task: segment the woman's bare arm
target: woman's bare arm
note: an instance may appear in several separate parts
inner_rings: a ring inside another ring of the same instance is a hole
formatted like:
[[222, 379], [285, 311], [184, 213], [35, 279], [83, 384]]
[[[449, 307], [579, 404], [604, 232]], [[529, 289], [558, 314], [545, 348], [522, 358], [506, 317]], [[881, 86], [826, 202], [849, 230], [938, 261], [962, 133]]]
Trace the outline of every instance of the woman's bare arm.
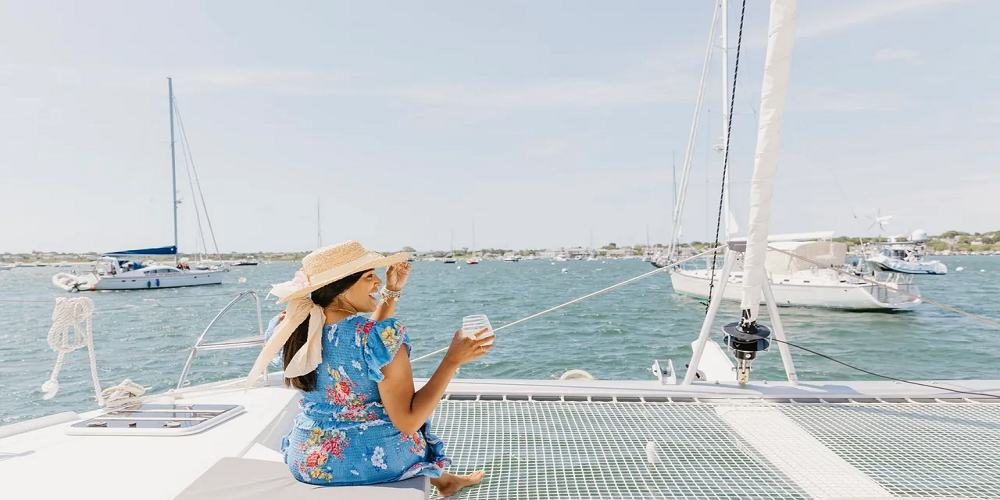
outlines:
[[[407, 281], [411, 266], [407, 261], [387, 267], [386, 274], [385, 288], [394, 292], [400, 292]], [[393, 297], [384, 296], [377, 306], [376, 311], [371, 315], [371, 320], [378, 321], [393, 317], [397, 303], [397, 299]]]
[[449, 383], [461, 365], [484, 355], [493, 345], [484, 345], [491, 341], [492, 337], [481, 340], [476, 340], [464, 337], [459, 330], [453, 340], [447, 354], [426, 384], [418, 391], [414, 390], [412, 369], [407, 351], [403, 349], [399, 350], [391, 362], [382, 368], [384, 379], [377, 384], [385, 410], [394, 426], [404, 434], [414, 434], [431, 415], [445, 392]]
[[386, 296], [382, 298], [370, 319], [373, 321], [381, 321], [385, 319], [393, 317], [395, 310], [397, 301], [395, 298]]

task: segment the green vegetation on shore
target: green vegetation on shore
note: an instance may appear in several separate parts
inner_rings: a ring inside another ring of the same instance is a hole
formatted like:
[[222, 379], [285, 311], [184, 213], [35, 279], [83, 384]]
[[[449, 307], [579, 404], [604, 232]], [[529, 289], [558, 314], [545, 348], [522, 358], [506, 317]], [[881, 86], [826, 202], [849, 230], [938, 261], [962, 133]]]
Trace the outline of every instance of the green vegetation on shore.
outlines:
[[[935, 253], [948, 252], [1000, 252], [1000, 230], [983, 233], [971, 233], [956, 231], [948, 231], [932, 237], [924, 244]], [[28, 263], [34, 262], [57, 263], [61, 262], [78, 263], [87, 263], [99, 258], [101, 254], [91, 252], [75, 253], [34, 251], [29, 253], [0, 253], [0, 262], [9, 263], [21, 262]], [[224, 253], [219, 256], [202, 256], [191, 254], [183, 254], [179, 256], [194, 261], [202, 257], [208, 260], [221, 260], [231, 262], [245, 260], [268, 261], [297, 261], [302, 259], [309, 251], [298, 252], [238, 252]], [[441, 258], [449, 255], [457, 259], [465, 259], [473, 256], [473, 252], [466, 248], [449, 251], [440, 250], [422, 251], [407, 246], [398, 250], [384, 251], [384, 253], [399, 251], [409, 252], [415, 256]], [[613, 242], [593, 250], [600, 255], [619, 254], [623, 251], [630, 251], [635, 255], [642, 255], [646, 250], [645, 245], [619, 246]], [[520, 249], [483, 248], [475, 250], [475, 255], [486, 255], [499, 256], [513, 252], [522, 256], [538, 255], [546, 251], [539, 249]], [[889, 241], [888, 237], [876, 238], [839, 236], [833, 239], [851, 246], [878, 241]], [[689, 244], [696, 249], [706, 249], [712, 242], [693, 241]], [[654, 252], [667, 246], [663, 244], [650, 245], [649, 250]], [[173, 259], [160, 256], [153, 259], [160, 261]], [[895, 241], [905, 241], [904, 237]]]

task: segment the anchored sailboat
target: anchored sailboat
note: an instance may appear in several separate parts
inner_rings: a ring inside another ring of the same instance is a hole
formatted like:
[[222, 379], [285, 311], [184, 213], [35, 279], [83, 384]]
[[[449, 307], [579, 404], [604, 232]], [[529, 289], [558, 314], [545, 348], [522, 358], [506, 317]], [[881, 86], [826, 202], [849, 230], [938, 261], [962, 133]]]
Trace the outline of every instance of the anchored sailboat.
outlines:
[[476, 254], [475, 235], [475, 221], [473, 217], [472, 222], [472, 242], [471, 257], [465, 260], [467, 265], [477, 265], [480, 263], [479, 259]]
[[[168, 77], [168, 89], [170, 116], [170, 137], [174, 244], [170, 246], [110, 252], [98, 260], [91, 271], [83, 274], [65, 273], [58, 273], [51, 278], [54, 285], [67, 291], [112, 290], [127, 290], [181, 287], [220, 284], [227, 268], [202, 270], [190, 269], [186, 262], [178, 261], [178, 211], [174, 116], [175, 105], [172, 88], [172, 79]], [[135, 258], [139, 256], [174, 256], [174, 265], [147, 264]]]
[[[890, 273], [872, 277], [850, 276], [837, 271], [845, 267], [846, 245], [831, 241], [834, 232], [787, 234], [767, 238], [769, 249], [764, 249], [768, 256], [764, 265], [778, 304], [785, 306], [801, 306], [856, 310], [891, 310], [911, 308], [920, 304], [919, 289], [910, 277]], [[662, 267], [677, 259], [680, 230], [694, 147], [714, 41], [715, 24], [721, 25], [722, 35], [721, 53], [724, 96], [728, 101], [732, 91], [729, 78], [727, 0], [722, 0], [717, 12], [718, 23], [713, 22], [688, 146], [682, 173], [680, 191], [674, 207], [672, 239], [667, 254], [655, 257], [653, 266]], [[723, 280], [713, 258], [706, 259], [706, 266], [701, 268], [688, 267], [675, 269], [670, 272], [672, 287], [677, 293], [700, 299], [710, 298], [713, 293], [722, 293], [725, 300], [741, 301], [737, 287], [719, 287]], [[729, 132], [731, 119], [727, 107], [723, 106], [723, 127], [722, 144], [715, 148], [723, 154], [725, 164], [719, 219], [724, 240], [735, 243], [741, 240], [735, 237], [739, 230], [730, 206]], [[730, 284], [740, 285], [745, 277], [742, 260], [736, 260], [727, 279]], [[806, 262], [801, 257], [809, 258], [813, 263]]]

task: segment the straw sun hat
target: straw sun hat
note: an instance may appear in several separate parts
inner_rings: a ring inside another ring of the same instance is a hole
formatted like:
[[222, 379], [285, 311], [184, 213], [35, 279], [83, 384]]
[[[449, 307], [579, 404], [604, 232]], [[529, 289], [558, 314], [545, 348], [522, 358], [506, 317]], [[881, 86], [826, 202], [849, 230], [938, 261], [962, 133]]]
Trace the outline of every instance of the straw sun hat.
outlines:
[[273, 286], [270, 293], [278, 297], [278, 303], [287, 302], [284, 320], [278, 323], [270, 339], [266, 342], [246, 380], [246, 389], [265, 372], [267, 365], [281, 349], [298, 326], [307, 320], [307, 341], [298, 349], [284, 367], [284, 377], [292, 378], [310, 373], [322, 362], [322, 332], [325, 321], [324, 308], [304, 298], [313, 291], [357, 272], [384, 267], [408, 260], [408, 253], [398, 253], [387, 257], [367, 250], [359, 242], [351, 240], [340, 244], [315, 250], [302, 259], [303, 268], [296, 273], [293, 280]]
[[296, 273], [293, 280], [274, 285], [270, 293], [278, 297], [278, 304], [306, 296], [313, 291], [352, 274], [370, 269], [375, 269], [406, 261], [409, 256], [406, 252], [387, 256], [367, 250], [357, 241], [351, 240], [339, 244], [318, 249], [305, 256], [302, 261], [303, 268]]

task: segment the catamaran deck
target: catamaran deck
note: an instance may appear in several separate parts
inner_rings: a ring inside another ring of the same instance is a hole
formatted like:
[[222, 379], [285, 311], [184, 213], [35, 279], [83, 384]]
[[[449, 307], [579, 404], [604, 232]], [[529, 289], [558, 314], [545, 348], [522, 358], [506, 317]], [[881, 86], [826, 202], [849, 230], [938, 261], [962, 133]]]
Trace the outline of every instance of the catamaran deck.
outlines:
[[966, 400], [946, 394], [939, 398], [872, 397], [878, 393], [833, 384], [828, 396], [725, 398], [710, 394], [669, 396], [633, 389], [588, 397], [575, 393], [564, 397], [499, 396], [495, 394], [449, 396], [435, 415], [435, 426], [459, 468], [485, 468], [488, 480], [465, 497], [471, 499], [504, 498], [544, 499], [585, 498], [647, 499], [652, 498], [856, 498], [927, 497], [1000, 498], [1000, 403], [997, 399]]
[[[487, 477], [483, 484], [462, 494], [466, 499], [679, 498], [871, 498], [900, 497], [1000, 498], [1000, 400], [889, 382], [822, 382], [791, 387], [786, 383], [752, 383], [745, 388], [727, 384], [663, 385], [657, 381], [557, 380], [462, 380], [453, 382], [433, 418], [434, 431], [445, 440], [455, 473], [485, 468]], [[277, 445], [296, 411], [298, 392], [280, 387], [280, 374], [271, 374], [271, 386], [244, 392], [239, 385], [185, 388], [170, 397], [185, 404], [240, 404], [246, 413], [196, 435], [170, 437], [66, 435], [67, 426], [98, 413], [64, 415], [42, 426], [35, 420], [1, 429], [0, 472], [6, 491], [29, 493], [34, 496], [85, 498], [173, 498], [224, 456], [280, 461]], [[1000, 395], [1000, 381], [951, 381], [931, 385]], [[338, 498], [335, 487], [330, 489], [330, 498]]]

